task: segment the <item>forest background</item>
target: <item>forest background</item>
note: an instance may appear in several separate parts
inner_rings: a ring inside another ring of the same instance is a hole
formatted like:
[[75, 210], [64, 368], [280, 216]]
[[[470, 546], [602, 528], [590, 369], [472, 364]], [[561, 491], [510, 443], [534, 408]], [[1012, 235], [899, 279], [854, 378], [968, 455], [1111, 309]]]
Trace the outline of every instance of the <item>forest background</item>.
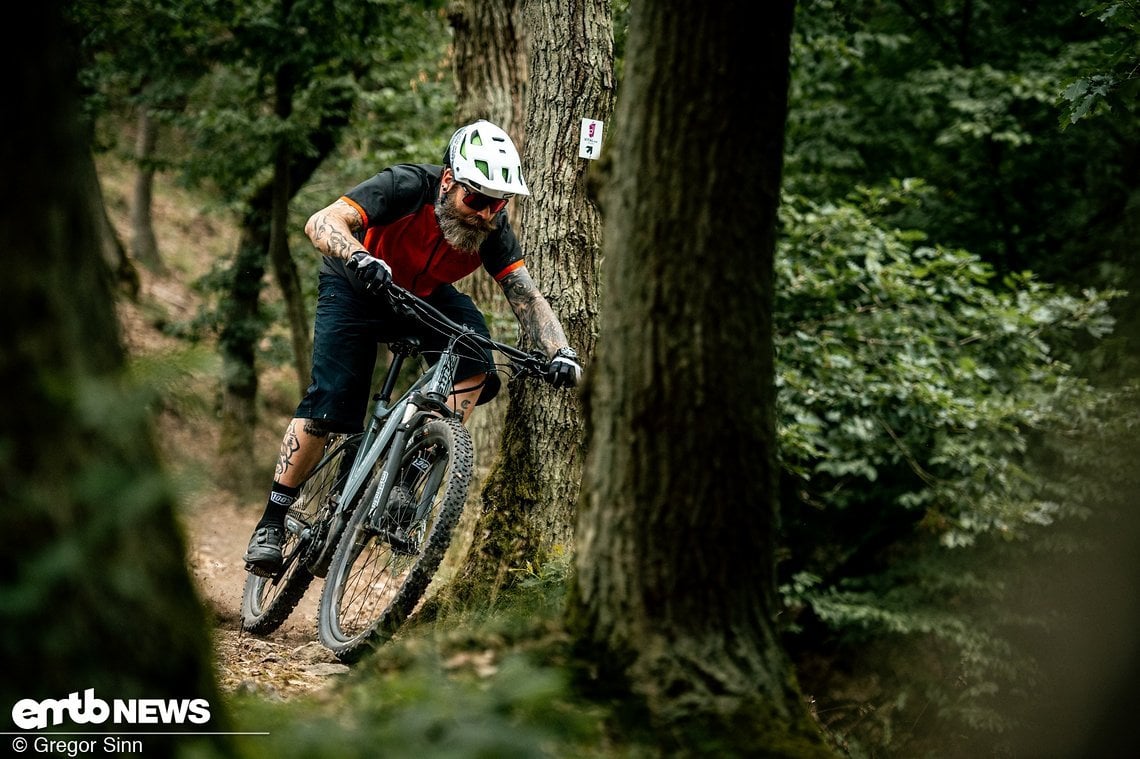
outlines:
[[[780, 467], [779, 589], [783, 640], [818, 722], [837, 748], [853, 755], [1067, 755], [1124, 726], [1137, 703], [1135, 462], [1138, 220], [1137, 11], [1133, 4], [899, 2], [801, 3], [793, 29], [774, 309]], [[461, 14], [429, 3], [367, 3], [375, 33], [347, 42], [341, 27], [360, 27], [352, 16], [302, 41], [279, 21], [305, 4], [256, 4], [238, 12], [226, 3], [73, 3], [70, 10], [85, 33], [82, 73], [98, 171], [135, 176], [128, 227], [105, 238], [122, 297], [171, 338], [176, 348], [131, 355], [132, 367], [159, 414], [215, 416], [220, 431], [207, 476], [256, 507], [274, 454], [256, 432], [276, 429], [288, 414], [305, 370], [304, 304], [311, 306], [317, 260], [298, 232], [306, 215], [380, 167], [402, 160], [433, 161], [458, 119], [453, 53]], [[526, 671], [491, 687], [490, 705], [467, 702], [474, 723], [499, 709], [528, 725], [515, 731], [520, 753], [550, 741], [548, 702], [576, 704], [586, 725], [569, 739], [600, 743], [617, 752], [649, 750], [645, 735], [618, 740], [620, 717], [602, 716]], [[197, 244], [190, 250], [167, 249], [148, 192], [174, 181]], [[515, 568], [519, 587], [556, 606], [571, 570], [568, 561], [545, 557]], [[405, 659], [414, 645], [372, 665], [412, 693], [448, 687]], [[203, 307], [183, 313], [141, 282], [189, 281]], [[283, 222], [271, 222], [283, 196], [271, 173], [285, 149], [298, 167]], [[296, 755], [328, 743], [327, 724], [313, 721], [291, 734]], [[304, 70], [271, 64], [335, 46], [342, 57]], [[618, 73], [628, 15], [620, 2], [613, 10]], [[259, 704], [235, 698], [235, 711], [268, 720]], [[709, 264], [708, 273], [730, 288], [735, 276]], [[723, 188], [729, 204], [748, 188]]]

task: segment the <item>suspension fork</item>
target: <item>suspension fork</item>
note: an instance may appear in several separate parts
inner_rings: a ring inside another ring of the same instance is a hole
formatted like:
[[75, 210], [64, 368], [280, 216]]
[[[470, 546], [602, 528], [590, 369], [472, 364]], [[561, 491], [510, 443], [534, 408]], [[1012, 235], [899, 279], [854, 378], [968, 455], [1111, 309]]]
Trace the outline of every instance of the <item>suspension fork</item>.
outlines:
[[[411, 430], [417, 427], [424, 416], [446, 416], [454, 414], [446, 402], [452, 386], [459, 358], [454, 349], [457, 339], [453, 337], [449, 346], [427, 378], [426, 386], [421, 390], [413, 390], [404, 409], [404, 416], [386, 447], [387, 452], [375, 492], [368, 506], [367, 518], [372, 529], [378, 532], [387, 509], [387, 502], [403, 459], [403, 452]], [[385, 393], [390, 393], [395, 380], [394, 361], [385, 382], [385, 389], [378, 398], [378, 407], [386, 406]], [[373, 417], [373, 427], [383, 419], [376, 413]], [[396, 352], [397, 360], [401, 352]], [[390, 412], [385, 408], [384, 415]]]
[[381, 528], [383, 519], [388, 507], [388, 499], [393, 487], [397, 484], [396, 480], [403, 461], [404, 452], [411, 435], [420, 428], [425, 421], [443, 416], [454, 416], [455, 414], [446, 404], [426, 394], [416, 393], [410, 399], [406, 409], [403, 423], [398, 427], [387, 449], [387, 456], [379, 478], [377, 489], [369, 505], [368, 517], [370, 526], [378, 532]]
[[413, 397], [406, 407], [403, 421], [396, 429], [387, 447], [387, 454], [377, 482], [377, 487], [371, 501], [367, 506], [367, 517], [370, 527], [379, 532], [382, 519], [387, 510], [387, 502], [400, 467], [402, 463], [403, 451], [413, 424], [420, 416]]

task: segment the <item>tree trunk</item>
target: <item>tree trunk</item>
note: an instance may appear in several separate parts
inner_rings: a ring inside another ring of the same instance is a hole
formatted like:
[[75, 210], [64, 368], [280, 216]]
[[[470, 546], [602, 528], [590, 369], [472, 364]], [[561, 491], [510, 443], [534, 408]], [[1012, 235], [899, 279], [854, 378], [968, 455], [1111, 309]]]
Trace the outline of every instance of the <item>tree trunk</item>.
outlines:
[[140, 291], [140, 280], [138, 272], [128, 255], [108, 214], [97, 169], [91, 152], [76, 166], [76, 175], [84, 186], [92, 205], [96, 220], [98, 241], [101, 255], [105, 265], [104, 271], [108, 273], [116, 288], [133, 300], [138, 298]]
[[[289, 202], [294, 193], [290, 185], [289, 168], [292, 162], [292, 151], [287, 139], [282, 139], [276, 146], [272, 196], [271, 227], [269, 246], [270, 259], [275, 277], [284, 301], [291, 335], [295, 370], [299, 393], [303, 394], [311, 381], [311, 362], [312, 342], [310, 336], [310, 325], [297, 268], [291, 255], [288, 243]], [[277, 117], [284, 123], [291, 116], [295, 81], [291, 66], [280, 66], [276, 75], [275, 109]]]
[[152, 272], [161, 273], [165, 270], [159, 251], [152, 221], [152, 202], [155, 171], [154, 157], [158, 131], [157, 122], [153, 119], [149, 108], [144, 105], [139, 108], [135, 156], [138, 168], [134, 183], [130, 217], [131, 221], [131, 251], [134, 259]]
[[[8, 119], [0, 166], [3, 177], [0, 230], [7, 263], [5, 297], [0, 300], [7, 339], [0, 355], [0, 381], [15, 402], [7, 404], [0, 427], [0, 557], [3, 564], [0, 611], [0, 655], [6, 666], [1, 684], [5, 731], [22, 728], [12, 707], [21, 699], [68, 699], [71, 693], [101, 699], [204, 699], [209, 706], [210, 724], [194, 726], [202, 732], [228, 729], [214, 678], [205, 617], [186, 569], [182, 538], [175, 521], [173, 488], [162, 474], [145, 403], [124, 385], [124, 358], [100, 246], [100, 213], [85, 184], [74, 182], [90, 165], [75, 92], [75, 54], [67, 46], [56, 0], [24, 8], [26, 22], [46, 32], [37, 45], [2, 54], [13, 112], [36, 114], [36, 119]], [[222, 736], [146, 738], [147, 755], [227, 753]], [[93, 730], [116, 733], [148, 727], [68, 722], [55, 726], [48, 715], [47, 731]]]
[[527, 63], [527, 42], [521, 18], [523, 0], [485, 0], [477, 2], [460, 2], [455, 4], [449, 17], [454, 33], [454, 66], [457, 90], [456, 125], [469, 123], [479, 118], [487, 118], [506, 130], [521, 151], [524, 146], [523, 137], [528, 76]]
[[663, 742], [680, 753], [740, 756], [822, 756], [828, 753], [795, 686], [794, 673], [778, 638], [774, 562], [777, 468], [772, 312], [776, 215], [779, 195], [793, 1], [773, 3], [633, 4], [617, 130], [613, 180], [604, 193], [607, 226], [602, 329], [587, 398], [592, 435], [577, 535], [576, 574], [567, 620], [603, 687], [631, 693], [644, 703]]
[[[457, 87], [457, 125], [470, 123], [484, 117], [504, 128], [521, 151], [525, 143], [524, 137], [526, 72], [526, 43], [522, 26], [520, 0], [487, 0], [482, 2], [457, 2], [452, 6], [449, 18], [454, 34], [453, 68]], [[476, 453], [476, 468], [465, 509], [455, 537], [449, 562], [461, 562], [472, 541], [473, 530], [481, 512], [480, 495], [492, 462], [498, 453], [505, 413], [508, 406], [509, 390], [506, 385], [492, 402], [481, 407], [468, 422]], [[480, 270], [458, 283], [457, 288], [471, 296], [486, 316], [493, 338], [512, 343], [517, 340], [517, 325], [499, 285]], [[519, 203], [510, 203], [507, 211], [512, 225], [517, 225]]]
[[[457, 88], [457, 127], [484, 117], [503, 128], [511, 137], [521, 154], [525, 145], [525, 101], [527, 82], [527, 46], [521, 16], [522, 0], [487, 0], [480, 2], [459, 2], [454, 5], [449, 18], [454, 32], [454, 70]], [[492, 322], [513, 318], [501, 289], [480, 270], [460, 283], [460, 289], [470, 294], [485, 312], [493, 314]], [[486, 444], [497, 443], [502, 414], [481, 414], [474, 419], [493, 417], [498, 420], [488, 424]], [[511, 225], [517, 225], [520, 205], [516, 202], [507, 206]], [[494, 447], [480, 448], [477, 441], [477, 450], [492, 451]], [[493, 322], [492, 336], [503, 337], [497, 333]]]
[[255, 205], [247, 214], [242, 224], [236, 255], [230, 271], [229, 288], [222, 306], [219, 348], [222, 358], [222, 387], [219, 447], [220, 476], [224, 486], [241, 495], [264, 483], [254, 453], [258, 383], [256, 361], [257, 343], [263, 331], [259, 299], [261, 294], [270, 234], [270, 212]]
[[[582, 116], [606, 120], [612, 109], [614, 81], [610, 5], [602, 0], [566, 2], [529, 0], [523, 4], [523, 15], [530, 54], [528, 70], [542, 72], [542, 76], [529, 82], [524, 168], [532, 195], [523, 202], [520, 239], [530, 271], [565, 327], [570, 342], [587, 361], [593, 350], [597, 304], [597, 269], [601, 229], [597, 211], [586, 192], [587, 161], [578, 158], [577, 137]], [[512, 386], [500, 449], [483, 491], [483, 509], [466, 563], [452, 590], [457, 600], [494, 597], [512, 571], [538, 567], [572, 547], [575, 512], [582, 463], [583, 427], [577, 395], [530, 382]]]

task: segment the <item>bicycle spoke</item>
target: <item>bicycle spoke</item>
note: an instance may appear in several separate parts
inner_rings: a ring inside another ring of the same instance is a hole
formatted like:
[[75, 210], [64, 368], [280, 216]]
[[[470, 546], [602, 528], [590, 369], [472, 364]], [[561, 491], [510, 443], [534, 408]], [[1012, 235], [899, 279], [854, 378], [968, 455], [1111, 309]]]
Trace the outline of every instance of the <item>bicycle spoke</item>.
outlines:
[[368, 629], [383, 612], [393, 602], [414, 562], [414, 557], [398, 555], [384, 542], [375, 536], [370, 536], [356, 550], [351, 572], [346, 577], [339, 600], [337, 616], [341, 632], [347, 637], [353, 637]]

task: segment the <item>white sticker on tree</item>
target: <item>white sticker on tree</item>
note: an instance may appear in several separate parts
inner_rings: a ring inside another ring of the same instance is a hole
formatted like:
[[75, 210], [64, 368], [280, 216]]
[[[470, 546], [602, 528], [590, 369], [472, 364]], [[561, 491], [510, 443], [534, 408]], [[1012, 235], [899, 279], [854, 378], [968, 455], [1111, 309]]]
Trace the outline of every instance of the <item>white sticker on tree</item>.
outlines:
[[603, 127], [603, 121], [582, 118], [579, 151], [579, 158], [596, 159], [600, 156]]

